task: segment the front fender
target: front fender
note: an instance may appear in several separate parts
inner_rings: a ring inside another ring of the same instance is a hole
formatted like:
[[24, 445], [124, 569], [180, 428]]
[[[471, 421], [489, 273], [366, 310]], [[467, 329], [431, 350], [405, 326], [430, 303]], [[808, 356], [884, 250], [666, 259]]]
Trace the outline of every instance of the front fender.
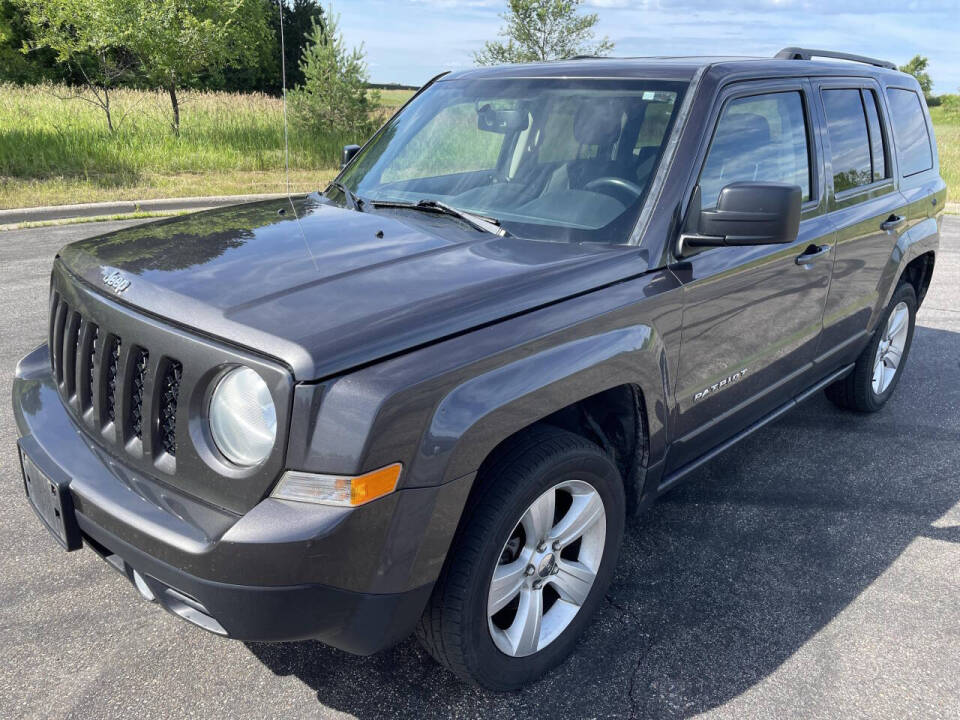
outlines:
[[659, 457], [664, 446], [664, 417], [667, 397], [661, 362], [665, 354], [663, 339], [651, 325], [643, 324], [576, 339], [522, 358], [461, 383], [441, 400], [421, 441], [417, 456], [418, 473], [450, 480], [475, 471], [491, 451], [503, 440], [539, 420], [577, 401], [621, 385], [632, 384], [640, 387], [652, 416], [647, 422], [651, 455]]

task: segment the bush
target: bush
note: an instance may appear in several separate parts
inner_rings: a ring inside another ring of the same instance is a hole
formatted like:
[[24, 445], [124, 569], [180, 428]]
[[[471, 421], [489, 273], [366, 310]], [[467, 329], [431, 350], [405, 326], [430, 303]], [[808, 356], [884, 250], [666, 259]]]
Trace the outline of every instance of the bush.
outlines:
[[369, 78], [363, 47], [348, 49], [342, 35], [338, 31], [338, 18], [328, 9], [324, 28], [314, 23], [309, 39], [309, 44], [303, 53], [300, 66], [305, 82], [290, 95], [293, 118], [298, 127], [312, 134], [327, 135], [333, 132], [353, 133], [359, 137], [368, 135], [374, 129], [370, 114], [379, 103], [379, 94], [368, 92], [367, 85]]
[[942, 108], [943, 114], [951, 116], [960, 116], [960, 94], [946, 94], [939, 97], [940, 102], [938, 103]]

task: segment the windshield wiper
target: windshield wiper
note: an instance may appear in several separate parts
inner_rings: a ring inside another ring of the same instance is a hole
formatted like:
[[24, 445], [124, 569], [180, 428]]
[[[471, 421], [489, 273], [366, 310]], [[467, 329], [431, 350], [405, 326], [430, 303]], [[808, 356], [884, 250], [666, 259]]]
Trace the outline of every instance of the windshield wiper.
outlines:
[[342, 192], [349, 206], [349, 208], [358, 212], [363, 212], [363, 205], [365, 201], [349, 189], [346, 185], [339, 181], [332, 181], [329, 186]]
[[445, 214], [462, 220], [476, 229], [502, 237], [509, 236], [508, 231], [501, 226], [500, 221], [494, 218], [483, 216], [456, 208], [440, 201], [427, 199], [422, 199], [415, 203], [411, 203], [395, 201], [373, 201], [373, 206], [379, 208], [398, 208], [418, 210]]

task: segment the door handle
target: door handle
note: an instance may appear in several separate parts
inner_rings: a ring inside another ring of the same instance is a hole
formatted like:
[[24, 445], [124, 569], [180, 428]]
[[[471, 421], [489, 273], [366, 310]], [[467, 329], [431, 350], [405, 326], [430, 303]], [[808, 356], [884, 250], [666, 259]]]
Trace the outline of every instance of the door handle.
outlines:
[[880, 226], [883, 231], [888, 231], [893, 230], [900, 226], [905, 221], [905, 217], [891, 214], [889, 218], [885, 221]]
[[814, 261], [819, 258], [823, 257], [830, 253], [832, 246], [828, 244], [823, 246], [812, 245], [808, 246], [803, 253], [796, 257], [795, 261], [797, 265], [806, 265]]

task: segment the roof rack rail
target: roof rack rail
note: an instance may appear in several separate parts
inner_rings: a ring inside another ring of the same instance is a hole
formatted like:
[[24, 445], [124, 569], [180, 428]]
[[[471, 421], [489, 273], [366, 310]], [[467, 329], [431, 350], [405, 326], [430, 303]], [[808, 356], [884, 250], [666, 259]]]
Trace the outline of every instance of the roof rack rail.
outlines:
[[897, 66], [891, 62], [855, 54], [824, 50], [794, 47], [788, 47], [781, 50], [776, 54], [775, 59], [810, 60], [815, 57], [839, 59], [867, 64], [888, 69], [897, 70]]

